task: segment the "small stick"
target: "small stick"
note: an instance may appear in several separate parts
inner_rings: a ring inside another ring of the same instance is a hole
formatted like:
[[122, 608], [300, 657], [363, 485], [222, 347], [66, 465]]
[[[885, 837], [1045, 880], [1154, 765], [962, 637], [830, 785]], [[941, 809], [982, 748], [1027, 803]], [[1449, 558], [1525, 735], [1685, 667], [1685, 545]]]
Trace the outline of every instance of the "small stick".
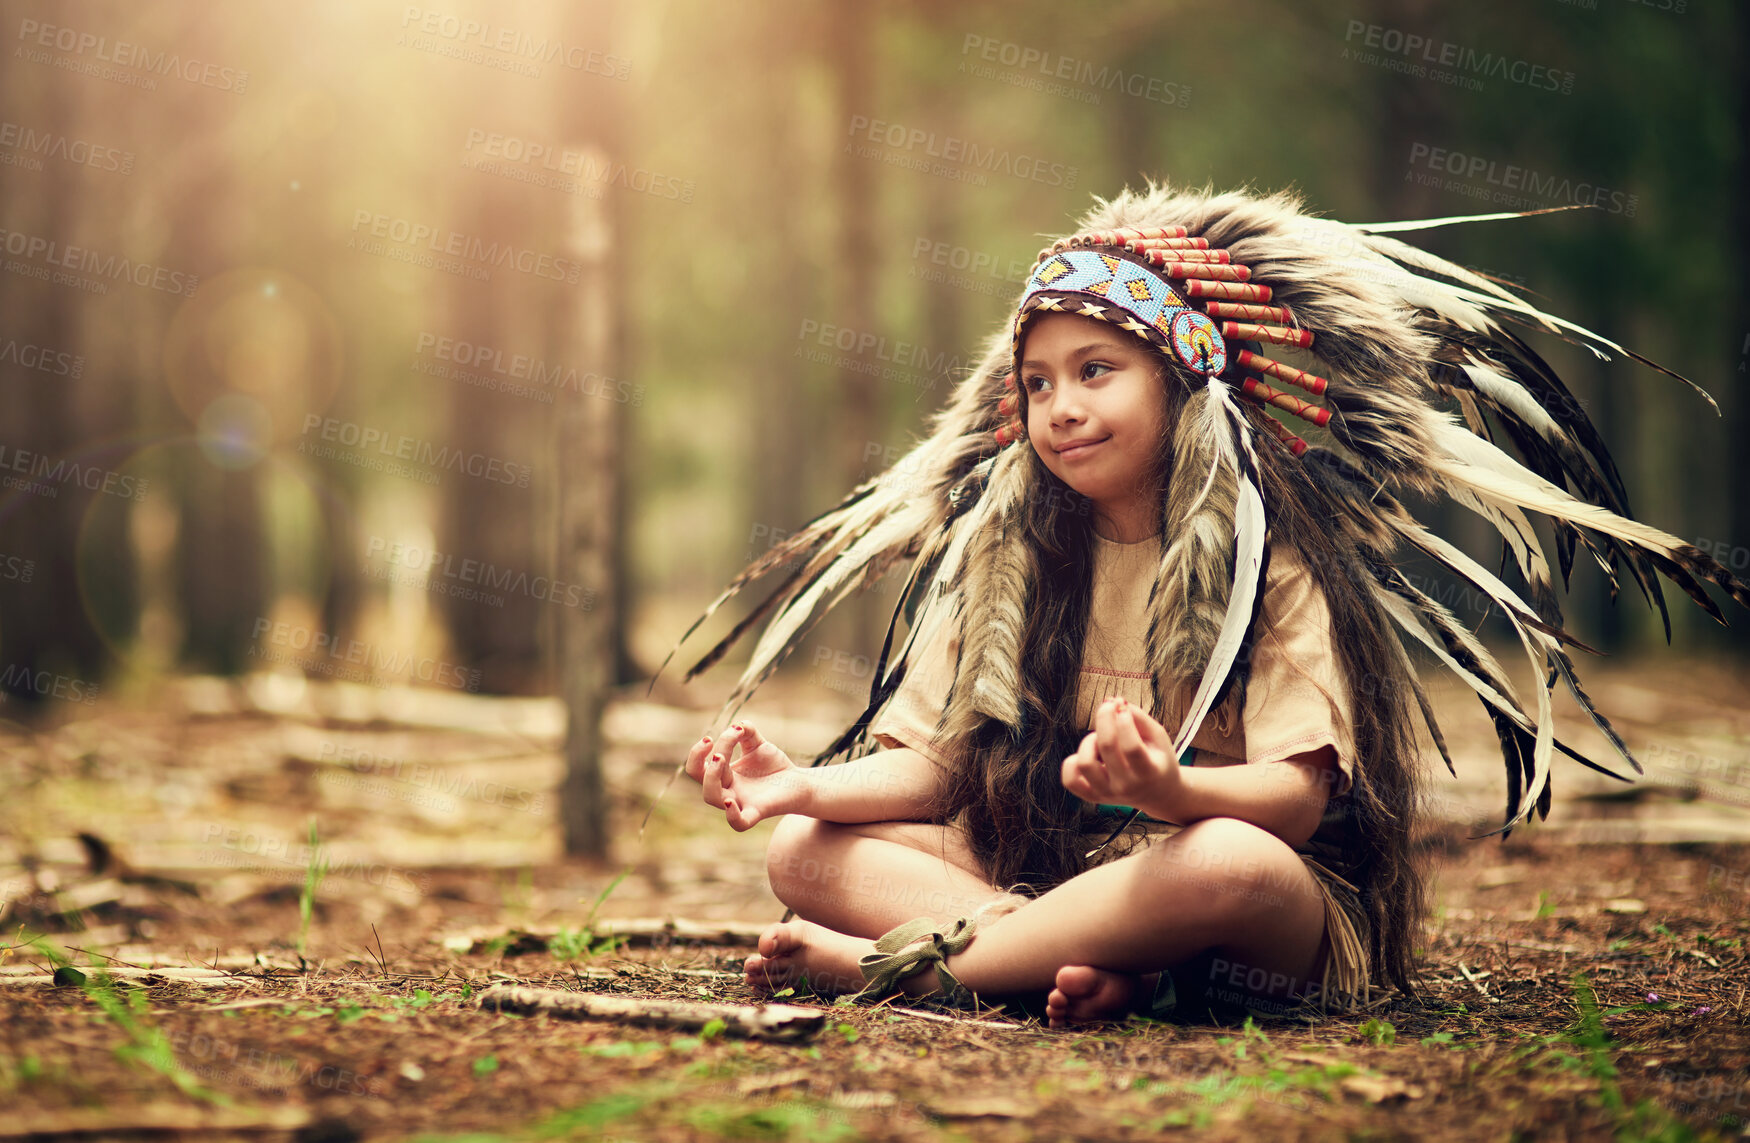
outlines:
[[1458, 966], [1459, 971], [1478, 993], [1484, 997], [1490, 1004], [1496, 1004], [1500, 1002], [1498, 998], [1491, 996], [1480, 982], [1481, 978], [1473, 973], [1467, 966], [1460, 962]]
[[826, 1009], [780, 1004], [752, 1006], [676, 1001], [555, 990], [497, 983], [480, 993], [478, 1002], [481, 1009], [530, 1015], [544, 1012], [557, 1018], [608, 1020], [653, 1027], [695, 1031], [714, 1021], [722, 1021], [726, 1035], [791, 1043], [812, 1038], [825, 1026]]
[[948, 1016], [911, 1008], [889, 1007], [889, 1011], [934, 1021], [949, 1023], [969, 1024], [989, 1028], [1001, 1028], [1022, 1029], [1024, 1025], [1012, 1022]]

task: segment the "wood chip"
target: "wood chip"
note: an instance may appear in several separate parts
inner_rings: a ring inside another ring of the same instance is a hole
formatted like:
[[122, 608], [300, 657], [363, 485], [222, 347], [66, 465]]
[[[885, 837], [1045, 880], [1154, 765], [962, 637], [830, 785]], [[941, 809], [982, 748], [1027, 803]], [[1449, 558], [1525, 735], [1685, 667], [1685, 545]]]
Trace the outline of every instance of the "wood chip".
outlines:
[[1375, 1104], [1421, 1098], [1425, 1091], [1420, 1085], [1412, 1084], [1396, 1077], [1358, 1074], [1344, 1077], [1339, 1081], [1339, 1088], [1348, 1093], [1358, 1095]]
[[43, 1139], [82, 1137], [111, 1139], [146, 1135], [218, 1133], [290, 1133], [310, 1125], [314, 1116], [304, 1107], [283, 1105], [254, 1108], [206, 1107], [184, 1104], [154, 1104], [131, 1108], [113, 1106], [99, 1109], [66, 1108], [44, 1113], [11, 1112], [0, 1123], [0, 1139], [28, 1138]]
[[1636, 915], [1645, 913], [1647, 908], [1644, 902], [1635, 898], [1616, 898], [1606, 902], [1603, 907], [1603, 912], [1622, 915]]
[[739, 1094], [744, 1096], [800, 1083], [805, 1083], [818, 1074], [817, 1069], [805, 1068], [794, 1068], [773, 1073], [747, 1077], [737, 1082], [736, 1089]]
[[[215, 971], [210, 969], [169, 967], [145, 969], [122, 966], [107, 966], [100, 968], [85, 967], [80, 970], [88, 974], [100, 971], [115, 979], [133, 981], [149, 987], [169, 983], [180, 983], [203, 987], [250, 987], [259, 983], [255, 978]], [[42, 985], [52, 982], [52, 973], [33, 968], [20, 972], [10, 967], [0, 975], [0, 984]]]
[[944, 1118], [1030, 1118], [1036, 1115], [1039, 1109], [1036, 1104], [1001, 1095], [972, 1095], [958, 1098], [951, 1098], [932, 1101], [928, 1106], [929, 1113]]
[[725, 1035], [782, 1042], [796, 1042], [814, 1037], [825, 1025], [828, 1009], [779, 1004], [752, 1006], [650, 999], [529, 987], [513, 984], [497, 984], [482, 992], [477, 1001], [481, 1009], [530, 1015], [543, 1012], [561, 1019], [604, 1020], [676, 1030], [696, 1031], [715, 1021], [722, 1020]]

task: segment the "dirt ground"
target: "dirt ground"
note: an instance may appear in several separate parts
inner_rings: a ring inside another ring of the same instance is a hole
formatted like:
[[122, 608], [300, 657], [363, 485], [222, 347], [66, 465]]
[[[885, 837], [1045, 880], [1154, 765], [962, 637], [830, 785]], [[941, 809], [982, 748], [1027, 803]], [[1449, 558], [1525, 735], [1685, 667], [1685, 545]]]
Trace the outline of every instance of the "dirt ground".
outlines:
[[[1056, 1032], [1013, 1010], [975, 1018], [930, 1006], [828, 1007], [819, 1033], [797, 1043], [738, 1038], [731, 1027], [672, 1029], [488, 1012], [478, 998], [498, 981], [628, 997], [749, 1004], [739, 971], [748, 930], [782, 915], [762, 873], [766, 826], [735, 835], [680, 786], [655, 798], [708, 713], [627, 697], [608, 720], [614, 852], [605, 863], [560, 860], [552, 791], [559, 775], [557, 718], [551, 704], [305, 684], [285, 677], [200, 681], [0, 729], [0, 776], [9, 792], [1, 837], [0, 1138], [605, 1139], [1130, 1139], [1193, 1131], [1201, 1138], [1732, 1138], [1750, 1134], [1749, 850], [1744, 843], [1747, 680], [1725, 668], [1697, 677], [1674, 668], [1600, 675], [1593, 689], [1650, 765], [1629, 798], [1559, 765], [1552, 821], [1495, 841], [1466, 840], [1476, 822], [1500, 813], [1499, 763], [1483, 764], [1485, 743], [1448, 728], [1467, 782], [1444, 789], [1427, 840], [1437, 875], [1420, 998], [1383, 994], [1359, 1017], [1218, 1027], [1129, 1021]], [[824, 743], [849, 704], [818, 686], [779, 695], [760, 715], [770, 737]], [[628, 918], [682, 918], [725, 930], [610, 947], [602, 933]], [[312, 823], [329, 870], [310, 895]]]

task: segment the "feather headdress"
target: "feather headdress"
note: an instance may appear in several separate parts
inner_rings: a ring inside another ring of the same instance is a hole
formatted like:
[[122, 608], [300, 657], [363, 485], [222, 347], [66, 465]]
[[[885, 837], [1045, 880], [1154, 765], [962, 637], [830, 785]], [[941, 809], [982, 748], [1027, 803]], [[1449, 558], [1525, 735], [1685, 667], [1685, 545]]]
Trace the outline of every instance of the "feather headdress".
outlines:
[[[1176, 429], [1160, 566], [1149, 602], [1148, 650], [1158, 706], [1170, 687], [1196, 685], [1174, 738], [1182, 750], [1226, 688], [1256, 617], [1267, 547], [1259, 465], [1286, 466], [1341, 509], [1331, 522], [1366, 573], [1365, 590], [1402, 633], [1397, 655], [1438, 749], [1446, 746], [1405, 648], [1417, 644], [1474, 691], [1498, 730], [1508, 775], [1508, 805], [1500, 833], [1549, 807], [1551, 762], [1555, 751], [1628, 781], [1553, 738], [1552, 691], [1559, 679], [1630, 768], [1642, 769], [1578, 683], [1550, 565], [1530, 514], [1549, 518], [1564, 584], [1581, 547], [1616, 585], [1623, 569], [1666, 620], [1661, 574], [1724, 623], [1702, 580], [1750, 607], [1750, 589], [1695, 545], [1633, 520], [1622, 479], [1603, 441], [1558, 376], [1514, 330], [1526, 327], [1668, 371], [1604, 337], [1545, 312], [1479, 275], [1403, 242], [1398, 233], [1505, 214], [1368, 226], [1310, 217], [1292, 195], [1182, 193], [1157, 185], [1099, 202], [1073, 234], [1043, 251], [1012, 324], [989, 339], [982, 358], [909, 455], [744, 568], [681, 641], [748, 584], [780, 568], [792, 569], [781, 584], [686, 674], [689, 680], [714, 663], [755, 623], [769, 622], [724, 710], [731, 717], [834, 604], [909, 560], [909, 574], [880, 655], [868, 708], [816, 762], [865, 745], [867, 727], [901, 682], [918, 632], [934, 620], [960, 624], [962, 653], [941, 733], [962, 734], [986, 718], [1014, 727], [1023, 707], [1019, 695], [1023, 619], [1036, 570], [1017, 523], [1032, 478], [1011, 444], [1024, 435], [1012, 374], [1027, 315], [1059, 307], [1116, 323], [1180, 359], [1203, 384], [1189, 396]], [[1487, 598], [1505, 617], [1531, 666], [1536, 691], [1527, 704], [1486, 646], [1396, 566], [1406, 554], [1431, 559]], [[1419, 522], [1402, 503], [1405, 495], [1460, 504], [1496, 528], [1524, 586], [1523, 593]], [[1140, 304], [1147, 285], [1115, 299], [1112, 285], [1138, 279], [1183, 284]], [[1267, 406], [1325, 431], [1315, 447], [1286, 428]], [[1099, 253], [1111, 273], [1075, 276], [1092, 264], [1067, 253]], [[892, 648], [901, 611], [913, 617], [903, 646]], [[1277, 359], [1303, 353], [1305, 368]]]

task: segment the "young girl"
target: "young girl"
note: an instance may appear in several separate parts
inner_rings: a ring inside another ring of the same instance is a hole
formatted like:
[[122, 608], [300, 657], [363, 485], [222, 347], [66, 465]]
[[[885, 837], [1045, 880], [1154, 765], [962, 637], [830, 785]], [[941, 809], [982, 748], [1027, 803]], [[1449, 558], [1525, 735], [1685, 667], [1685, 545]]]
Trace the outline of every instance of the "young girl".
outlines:
[[[1713, 608], [1690, 575], [1704, 575], [1749, 603], [1750, 593], [1702, 552], [1630, 520], [1610, 458], [1553, 373], [1489, 313], [1554, 327], [1556, 321], [1457, 267], [1378, 234], [1308, 218], [1286, 197], [1179, 195], [1157, 187], [1097, 207], [1078, 234], [1043, 252], [1010, 325], [913, 455], [748, 568], [724, 595], [787, 560], [791, 579], [694, 670], [710, 665], [753, 622], [777, 610], [737, 693], [744, 699], [832, 602], [909, 558], [908, 636], [890, 673], [885, 646], [869, 709], [822, 760], [874, 739], [888, 748], [830, 767], [799, 768], [746, 721], [694, 744], [684, 767], [737, 830], [781, 814], [767, 861], [773, 889], [797, 917], [769, 928], [745, 966], [749, 985], [769, 992], [800, 982], [873, 1000], [896, 991], [951, 1000], [1043, 997], [1051, 1025], [1139, 1012], [1190, 1017], [1352, 1005], [1377, 980], [1410, 989], [1425, 877], [1411, 850], [1422, 770], [1413, 718], [1446, 750], [1396, 628], [1423, 644], [1476, 689], [1499, 730], [1508, 764], [1508, 827], [1548, 805], [1552, 739], [1544, 669], [1564, 678], [1590, 713], [1565, 652], [1553, 584], [1524, 507], [1551, 514], [1567, 568], [1575, 538], [1656, 590], [1655, 565]], [[1402, 548], [1436, 559], [1499, 603], [1540, 674], [1534, 718], [1485, 647], [1393, 565]], [[1422, 526], [1389, 495], [1392, 488], [1449, 495], [1501, 529], [1532, 602]], [[1328, 431], [1333, 448], [1312, 449], [1262, 410], [1265, 402]], [[1318, 339], [1318, 375], [1262, 355]], [[1480, 439], [1487, 416], [1521, 447], [1530, 469]], [[1266, 386], [1259, 374], [1327, 398], [1321, 407]], [[1572, 498], [1550, 476], [1606, 501], [1608, 509]], [[1430, 403], [1454, 403], [1470, 431]]]

